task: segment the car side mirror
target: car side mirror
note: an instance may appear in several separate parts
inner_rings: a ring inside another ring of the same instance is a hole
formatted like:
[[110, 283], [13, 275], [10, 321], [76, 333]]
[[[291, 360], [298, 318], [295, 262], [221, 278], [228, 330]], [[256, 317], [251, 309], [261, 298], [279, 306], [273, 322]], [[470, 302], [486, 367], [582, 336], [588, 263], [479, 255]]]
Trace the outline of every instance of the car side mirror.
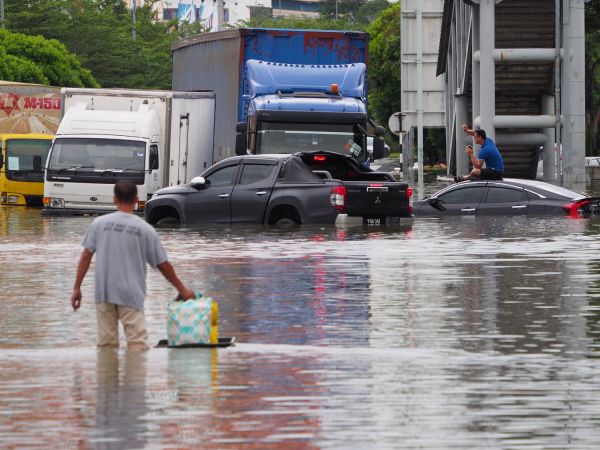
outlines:
[[150, 148], [149, 163], [149, 173], [152, 173], [153, 170], [157, 170], [159, 167], [159, 161], [158, 146], [153, 144]]
[[235, 147], [236, 155], [247, 155], [247, 124], [244, 122], [239, 122], [236, 126], [236, 142]]
[[197, 190], [201, 190], [207, 187], [209, 184], [205, 178], [201, 176], [196, 176], [198, 177], [194, 177], [191, 181], [190, 184], [193, 188]]
[[439, 210], [445, 210], [444, 206], [443, 205], [443, 201], [440, 199], [436, 197], [431, 197], [426, 200], [432, 207], [433, 207]]

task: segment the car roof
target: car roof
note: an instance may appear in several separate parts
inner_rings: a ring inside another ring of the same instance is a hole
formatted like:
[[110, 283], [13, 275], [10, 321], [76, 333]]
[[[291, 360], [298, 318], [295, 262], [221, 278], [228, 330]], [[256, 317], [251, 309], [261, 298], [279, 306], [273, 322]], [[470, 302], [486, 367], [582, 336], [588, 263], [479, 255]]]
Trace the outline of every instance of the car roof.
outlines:
[[[461, 182], [459, 185], [465, 186], [469, 184], [474, 185], [493, 185], [502, 186], [502, 185], [522, 188], [543, 196], [557, 196], [572, 199], [586, 198], [586, 195], [572, 191], [563, 187], [554, 185], [543, 181], [525, 179], [505, 178], [501, 180], [478, 180]], [[457, 186], [458, 184], [453, 184], [437, 192], [432, 195], [437, 196]]]

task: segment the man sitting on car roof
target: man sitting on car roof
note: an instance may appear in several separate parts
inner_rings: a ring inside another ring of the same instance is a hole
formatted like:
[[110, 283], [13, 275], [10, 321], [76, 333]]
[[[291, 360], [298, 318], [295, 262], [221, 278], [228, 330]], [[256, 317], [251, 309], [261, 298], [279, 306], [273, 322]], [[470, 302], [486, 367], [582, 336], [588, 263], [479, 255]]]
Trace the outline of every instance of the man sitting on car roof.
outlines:
[[472, 146], [468, 145], [465, 150], [473, 166], [473, 169], [468, 176], [457, 176], [453, 179], [457, 182], [476, 179], [487, 180], [498, 180], [502, 178], [504, 167], [503, 159], [498, 149], [493, 141], [487, 137], [484, 129], [476, 130], [469, 129], [465, 123], [463, 129], [466, 133], [474, 137], [474, 142], [481, 146], [478, 157], [475, 157]]

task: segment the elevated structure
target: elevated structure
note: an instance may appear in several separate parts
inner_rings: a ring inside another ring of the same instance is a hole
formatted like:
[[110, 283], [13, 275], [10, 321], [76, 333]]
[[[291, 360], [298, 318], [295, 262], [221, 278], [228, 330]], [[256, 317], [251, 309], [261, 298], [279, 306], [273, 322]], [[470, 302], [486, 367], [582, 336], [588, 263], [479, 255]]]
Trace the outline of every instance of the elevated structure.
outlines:
[[442, 75], [446, 86], [447, 155], [450, 173], [469, 173], [468, 160], [463, 147], [472, 140], [460, 129], [463, 123], [473, 124], [477, 128], [483, 128], [497, 143], [505, 159], [505, 176], [535, 178], [539, 153], [543, 151], [543, 179], [567, 183], [585, 183], [585, 123], [584, 0], [444, 0], [444, 8], [437, 68], [437, 75]]
[[[402, 0], [401, 9], [401, 99], [402, 117], [403, 149], [412, 149], [415, 138], [415, 131], [418, 151], [419, 173], [419, 180], [423, 180], [423, 128], [440, 128], [446, 126], [445, 115], [445, 86], [444, 79], [436, 75], [440, 31], [442, 20], [443, 0]], [[403, 167], [412, 167], [412, 151], [403, 151]]]

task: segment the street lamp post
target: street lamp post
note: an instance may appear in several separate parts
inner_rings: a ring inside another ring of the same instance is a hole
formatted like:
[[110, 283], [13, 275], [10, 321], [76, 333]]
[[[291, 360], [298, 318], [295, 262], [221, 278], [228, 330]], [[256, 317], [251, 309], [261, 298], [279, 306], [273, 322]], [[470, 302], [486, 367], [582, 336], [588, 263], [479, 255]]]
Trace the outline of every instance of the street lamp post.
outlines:
[[135, 40], [136, 38], [136, 4], [137, 0], [133, 0], [132, 15], [132, 20], [133, 24], [132, 31], [132, 39]]

